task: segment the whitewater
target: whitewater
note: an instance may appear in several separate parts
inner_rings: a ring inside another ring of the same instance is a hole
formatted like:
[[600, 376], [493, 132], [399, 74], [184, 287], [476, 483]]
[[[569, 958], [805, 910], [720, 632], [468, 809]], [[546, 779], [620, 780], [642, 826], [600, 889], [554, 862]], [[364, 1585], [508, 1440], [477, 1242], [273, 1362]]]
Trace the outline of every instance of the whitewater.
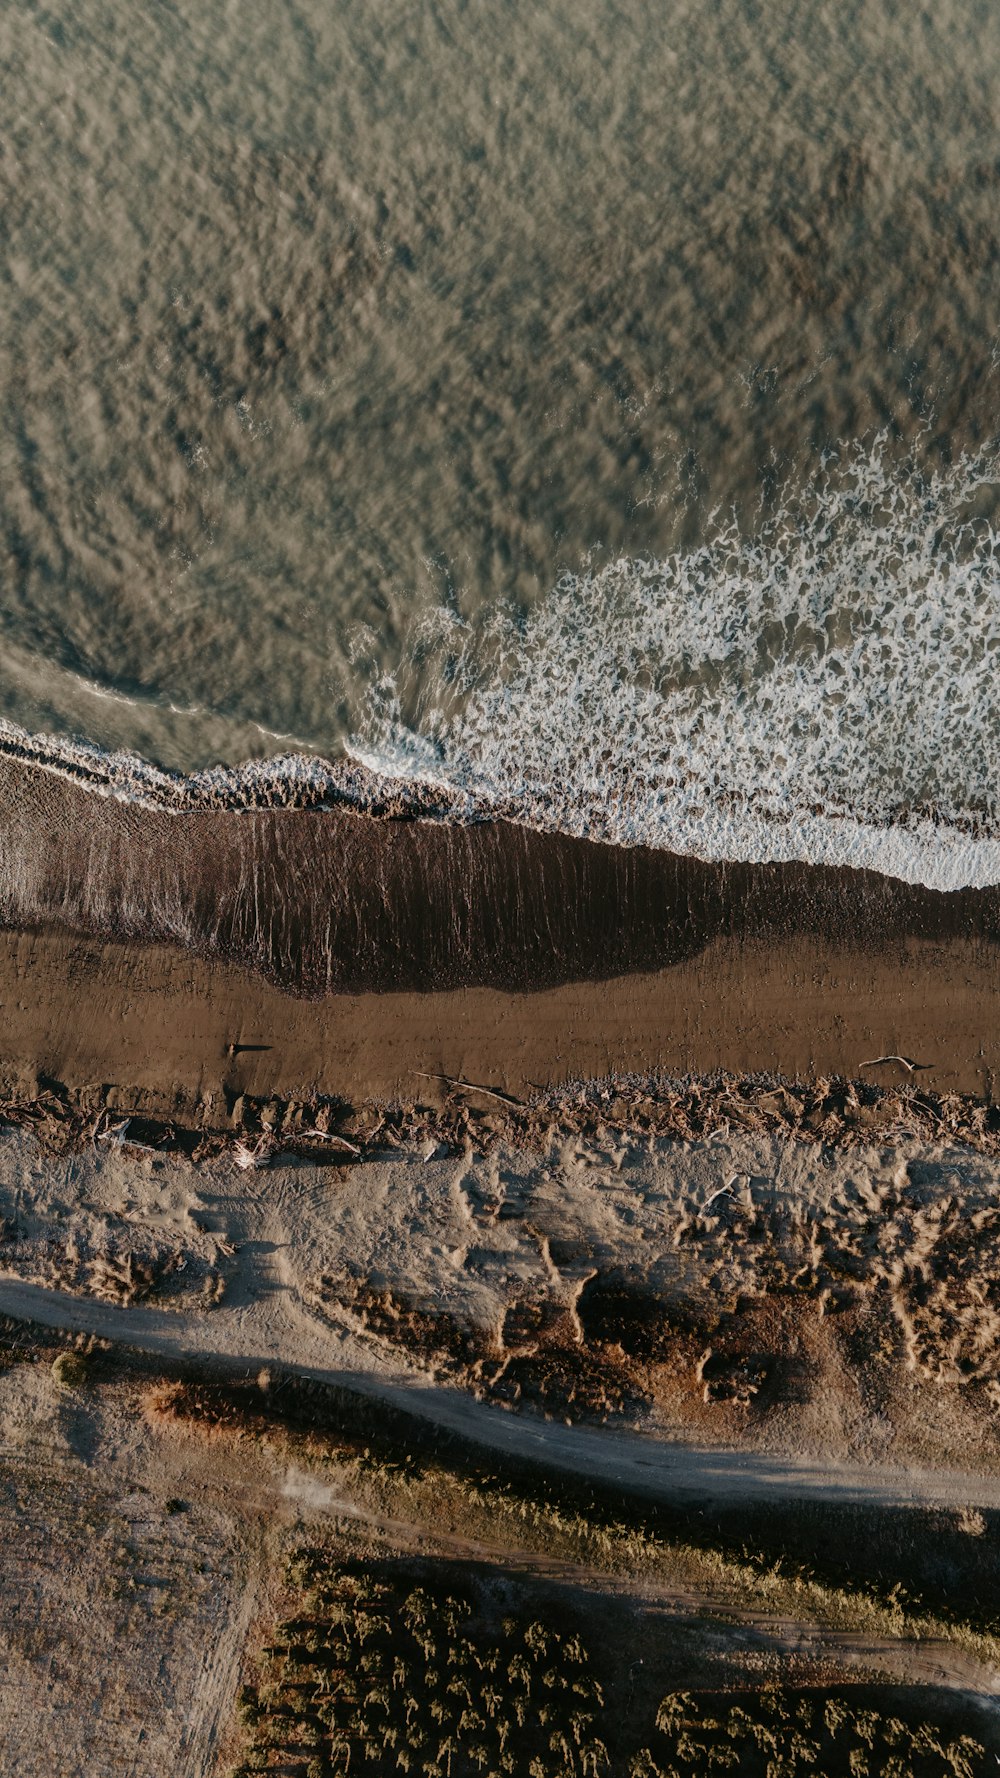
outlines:
[[1000, 476], [1000, 458], [985, 452], [933, 474], [885, 464], [879, 439], [828, 458], [812, 490], [776, 501], [751, 536], [717, 519], [710, 542], [661, 560], [621, 558], [591, 572], [565, 574], [532, 613], [495, 605], [470, 624], [442, 606], [415, 624], [401, 667], [365, 691], [354, 731], [332, 761], [307, 748], [181, 775], [133, 754], [0, 723], [0, 750], [126, 802], [174, 810], [351, 803], [371, 811], [464, 821], [503, 817], [530, 827], [627, 846], [643, 845], [716, 861], [788, 861], [866, 869], [942, 891], [1000, 883], [1000, 802], [995, 765], [1000, 738], [998, 533], [987, 516]]
[[1000, 736], [998, 532], [986, 516], [1000, 476], [1000, 459], [988, 452], [933, 474], [885, 465], [878, 439], [829, 458], [811, 496], [781, 499], [751, 537], [724, 523], [704, 547], [657, 561], [622, 558], [592, 574], [567, 574], [526, 621], [497, 611], [474, 631], [441, 613], [424, 624], [413, 658], [424, 678], [417, 691], [401, 676], [418, 717], [404, 722], [399, 680], [386, 678], [369, 701], [367, 732], [351, 749], [371, 769], [460, 793], [473, 809], [624, 845], [648, 845], [715, 860], [803, 862], [871, 869], [940, 890], [1000, 882], [1000, 803], [996, 767]]

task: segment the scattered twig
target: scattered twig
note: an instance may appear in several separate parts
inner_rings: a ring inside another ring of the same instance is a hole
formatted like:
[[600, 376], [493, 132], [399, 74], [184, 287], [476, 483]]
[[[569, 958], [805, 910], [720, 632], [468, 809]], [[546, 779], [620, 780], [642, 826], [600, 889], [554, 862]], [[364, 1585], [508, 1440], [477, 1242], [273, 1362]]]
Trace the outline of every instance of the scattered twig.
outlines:
[[232, 1151], [232, 1158], [236, 1166], [244, 1171], [267, 1167], [270, 1163], [273, 1150], [271, 1139], [263, 1135], [253, 1148], [243, 1140], [237, 1141]]
[[103, 1141], [109, 1141], [119, 1148], [127, 1147], [147, 1153], [156, 1153], [155, 1149], [150, 1145], [128, 1137], [127, 1132], [130, 1127], [132, 1120], [127, 1118], [117, 1125], [108, 1128], [103, 1131], [98, 1131], [95, 1126], [94, 1143], [96, 1153], [96, 1142]]
[[859, 1068], [875, 1067], [887, 1063], [899, 1063], [911, 1073], [932, 1068], [934, 1064], [923, 1064], [912, 1058], [897, 1054], [883, 1055], [873, 1059], [859, 1063]]
[[466, 1091], [479, 1093], [515, 1107], [523, 1108], [524, 1102], [513, 1095], [456, 1077], [452, 1077], [440, 1072], [430, 1072], [419, 1070], [410, 1071], [421, 1078], [436, 1079], [442, 1081], [449, 1085]]
[[334, 1132], [323, 1131], [317, 1128], [313, 1128], [300, 1131], [301, 1137], [315, 1139], [337, 1146], [345, 1150], [356, 1157], [361, 1157], [361, 1148], [339, 1134]]
[[708, 1198], [703, 1201], [702, 1208], [703, 1211], [708, 1209], [710, 1205], [723, 1195], [731, 1193], [737, 1177], [735, 1175], [728, 1182], [711, 1193]]
[[924, 1099], [920, 1099], [916, 1101], [919, 1108], [933, 1118], [937, 1123], [939, 1128], [947, 1132], [948, 1127], [944, 1119], [938, 1111]]

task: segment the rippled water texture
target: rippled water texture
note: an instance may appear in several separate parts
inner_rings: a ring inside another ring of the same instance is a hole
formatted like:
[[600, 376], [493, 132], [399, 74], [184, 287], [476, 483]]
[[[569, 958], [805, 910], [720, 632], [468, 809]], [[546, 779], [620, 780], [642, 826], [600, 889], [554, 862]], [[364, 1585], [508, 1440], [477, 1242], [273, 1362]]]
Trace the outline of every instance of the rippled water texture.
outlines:
[[[413, 667], [412, 626], [437, 605], [476, 625], [493, 605], [554, 610], [541, 627], [617, 625], [608, 562], [697, 552], [733, 514], [742, 539], [757, 537], [779, 492], [812, 485], [824, 451], [882, 431], [881, 460], [935, 471], [981, 448], [996, 428], [1000, 25], [986, 0], [953, 0], [917, 11], [882, 0], [774, 5], [547, 0], [546, 6], [403, 0], [331, 8], [314, 0], [191, 0], [140, 8], [87, 0], [61, 12], [16, 0], [4, 9], [0, 202], [4, 326], [0, 332], [0, 713], [30, 729], [77, 733], [184, 769], [300, 748], [329, 751], [366, 723], [369, 687], [393, 671], [402, 718], [422, 721], [438, 690]], [[925, 777], [894, 789], [898, 801], [935, 792]], [[625, 593], [626, 624], [636, 626], [634, 580]], [[704, 621], [696, 599], [679, 622]]]

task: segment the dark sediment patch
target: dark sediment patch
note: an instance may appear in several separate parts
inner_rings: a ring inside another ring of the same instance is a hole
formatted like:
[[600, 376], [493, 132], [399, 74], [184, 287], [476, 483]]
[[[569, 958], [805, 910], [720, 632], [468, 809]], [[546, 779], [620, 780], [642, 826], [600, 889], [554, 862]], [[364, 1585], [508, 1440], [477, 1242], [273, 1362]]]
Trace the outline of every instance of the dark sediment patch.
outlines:
[[385, 1287], [376, 1287], [363, 1279], [326, 1276], [319, 1280], [317, 1296], [337, 1320], [346, 1312], [367, 1334], [429, 1367], [441, 1380], [460, 1380], [478, 1399], [531, 1408], [569, 1420], [609, 1418], [648, 1407], [650, 1400], [641, 1367], [612, 1346], [580, 1340], [570, 1314], [557, 1304], [529, 1299], [510, 1305], [500, 1331], [493, 1333]]
[[1000, 888], [939, 892], [869, 872], [791, 864], [716, 864], [646, 848], [624, 848], [541, 832], [501, 820], [468, 824], [336, 806], [238, 809], [208, 806], [173, 812], [100, 794], [29, 763], [7, 759], [0, 775], [0, 919], [11, 929], [42, 923], [105, 939], [172, 944], [250, 968], [287, 990], [307, 996], [486, 988], [517, 993], [674, 968], [720, 940], [775, 949], [805, 942], [890, 963], [912, 943], [945, 945], [958, 940], [992, 962], [1000, 932]]

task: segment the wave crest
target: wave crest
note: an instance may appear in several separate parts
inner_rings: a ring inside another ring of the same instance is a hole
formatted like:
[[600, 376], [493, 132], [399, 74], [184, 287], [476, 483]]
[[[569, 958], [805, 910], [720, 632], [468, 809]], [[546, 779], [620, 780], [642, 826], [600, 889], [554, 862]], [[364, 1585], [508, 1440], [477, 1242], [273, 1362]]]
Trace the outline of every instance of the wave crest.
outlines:
[[[752, 538], [722, 524], [705, 547], [658, 561], [623, 558], [593, 573], [564, 575], [542, 606], [525, 620], [501, 610], [473, 630], [444, 614], [421, 629], [405, 673], [378, 686], [351, 751], [368, 769], [437, 788], [477, 809], [579, 836], [666, 848], [711, 859], [791, 860], [867, 867], [940, 889], [1000, 882], [1000, 789], [994, 763], [1000, 736], [1000, 538], [989, 517], [1000, 478], [1000, 455], [968, 458], [937, 474], [885, 467], [881, 439], [828, 460], [812, 494], [782, 500]], [[407, 697], [416, 719], [402, 718]]]

